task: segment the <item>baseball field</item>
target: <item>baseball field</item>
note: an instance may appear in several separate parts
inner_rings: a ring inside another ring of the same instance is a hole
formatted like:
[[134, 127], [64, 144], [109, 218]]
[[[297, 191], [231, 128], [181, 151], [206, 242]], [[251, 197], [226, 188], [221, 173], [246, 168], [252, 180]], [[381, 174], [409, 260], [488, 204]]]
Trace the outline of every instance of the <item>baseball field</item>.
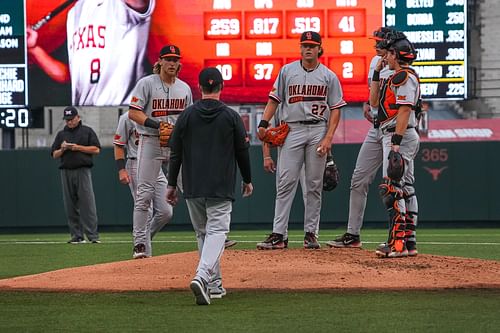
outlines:
[[[188, 285], [196, 266], [196, 244], [193, 232], [164, 231], [153, 240], [154, 258], [131, 261], [131, 236], [129, 232], [101, 232], [101, 244], [66, 245], [67, 234], [0, 234], [0, 332], [96, 331], [101, 332], [255, 332], [272, 331], [293, 332], [314, 331], [318, 332], [337, 331], [371, 332], [388, 331], [433, 332], [500, 332], [500, 229], [422, 229], [418, 231], [419, 254], [416, 258], [376, 259], [373, 250], [386, 236], [386, 231], [379, 229], [362, 230], [363, 249], [323, 249], [314, 251], [301, 249], [303, 233], [294, 230], [290, 236], [290, 249], [282, 251], [256, 251], [254, 245], [265, 237], [266, 231], [232, 231], [230, 237], [239, 243], [225, 252], [222, 261], [224, 280], [228, 293], [223, 299], [213, 300], [211, 306], [196, 306]], [[320, 243], [330, 240], [345, 230], [322, 230]]]

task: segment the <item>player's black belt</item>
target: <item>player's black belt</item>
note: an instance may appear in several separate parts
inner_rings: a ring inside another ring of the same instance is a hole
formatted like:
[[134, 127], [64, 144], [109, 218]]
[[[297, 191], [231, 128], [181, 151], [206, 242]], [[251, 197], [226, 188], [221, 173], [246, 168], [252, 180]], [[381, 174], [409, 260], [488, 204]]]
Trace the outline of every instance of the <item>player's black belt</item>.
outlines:
[[141, 136], [150, 137], [159, 137], [159, 135], [154, 135], [144, 134], [140, 134]]
[[[390, 127], [392, 128], [385, 129], [385, 132], [394, 133], [396, 129], [395, 127]], [[408, 129], [414, 128], [414, 126], [407, 126], [407, 130]]]
[[137, 160], [137, 158], [135, 157], [128, 157], [129, 160]]
[[296, 123], [307, 125], [310, 125], [317, 124], [321, 122], [323, 122], [323, 120], [307, 120], [305, 121], [297, 121]]

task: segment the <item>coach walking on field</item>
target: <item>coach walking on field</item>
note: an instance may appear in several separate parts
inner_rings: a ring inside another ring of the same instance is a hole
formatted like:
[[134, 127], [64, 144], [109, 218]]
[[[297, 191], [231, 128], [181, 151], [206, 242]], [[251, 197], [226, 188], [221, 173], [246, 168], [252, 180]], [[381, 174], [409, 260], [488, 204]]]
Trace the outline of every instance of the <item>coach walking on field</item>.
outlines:
[[222, 277], [220, 271], [220, 259], [224, 250], [224, 243], [230, 228], [232, 205], [234, 197], [237, 164], [242, 176], [242, 195], [246, 197], [252, 195], [251, 173], [248, 149], [249, 142], [243, 122], [238, 114], [219, 100], [223, 84], [222, 74], [215, 68], [204, 68], [199, 75], [199, 84], [202, 94], [202, 99], [186, 109], [179, 117], [169, 142], [171, 152], [168, 177], [167, 201], [174, 206], [178, 199], [176, 187], [179, 171], [182, 165], [183, 189], [191, 220], [197, 239], [200, 258], [195, 277], [190, 284], [198, 305], [210, 305], [210, 298], [220, 298], [227, 293], [222, 286]]

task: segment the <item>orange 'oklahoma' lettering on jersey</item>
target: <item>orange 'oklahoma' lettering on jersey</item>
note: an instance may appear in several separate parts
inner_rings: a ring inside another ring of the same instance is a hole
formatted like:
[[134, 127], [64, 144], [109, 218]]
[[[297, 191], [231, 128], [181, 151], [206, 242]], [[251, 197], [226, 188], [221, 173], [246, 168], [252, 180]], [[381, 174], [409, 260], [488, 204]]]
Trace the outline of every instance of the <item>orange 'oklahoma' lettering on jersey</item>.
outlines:
[[321, 85], [290, 85], [288, 88], [288, 94], [290, 97], [298, 95], [307, 96], [326, 96], [327, 94], [327, 86]]
[[182, 110], [186, 108], [186, 100], [184, 99], [153, 99], [152, 102], [152, 110], [156, 110], [179, 109]]
[[73, 34], [72, 42], [71, 47], [74, 50], [78, 50], [88, 48], [105, 48], [105, 35], [106, 27], [100, 25], [95, 27], [92, 23], [88, 25], [83, 27], [79, 27]]

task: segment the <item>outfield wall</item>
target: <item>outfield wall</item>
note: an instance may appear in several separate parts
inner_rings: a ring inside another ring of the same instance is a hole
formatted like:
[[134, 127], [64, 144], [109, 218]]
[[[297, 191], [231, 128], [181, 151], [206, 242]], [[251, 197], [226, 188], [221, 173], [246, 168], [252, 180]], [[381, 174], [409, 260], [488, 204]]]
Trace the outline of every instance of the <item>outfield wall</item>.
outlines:
[[[449, 223], [460, 222], [491, 222], [500, 227], [500, 178], [498, 170], [500, 163], [500, 142], [456, 142], [422, 143], [416, 162], [416, 185], [420, 209], [420, 223], [431, 222]], [[49, 150], [0, 150], [0, 175], [2, 190], [0, 196], [0, 228], [47, 227], [60, 227], [66, 225], [58, 166], [59, 162], [51, 158]], [[100, 155], [96, 157], [93, 172], [93, 180], [100, 226], [115, 227], [130, 226], [132, 222], [132, 201], [128, 187], [118, 183], [112, 148], [104, 148]], [[251, 146], [251, 153], [254, 193], [251, 198], [242, 199], [239, 195], [234, 205], [233, 220], [234, 227], [243, 227], [260, 224], [271, 226], [274, 213], [275, 177], [263, 171], [260, 146]], [[360, 144], [343, 144], [334, 146], [334, 156], [341, 173], [341, 184], [332, 192], [324, 193], [321, 220], [322, 226], [345, 224], [348, 214], [349, 190], [350, 181]], [[365, 225], [384, 223], [386, 216], [374, 183], [370, 189], [365, 218]], [[301, 195], [297, 195], [291, 213], [291, 223], [298, 227], [302, 224], [303, 208]], [[190, 224], [185, 204], [182, 201], [175, 209], [173, 225]]]

